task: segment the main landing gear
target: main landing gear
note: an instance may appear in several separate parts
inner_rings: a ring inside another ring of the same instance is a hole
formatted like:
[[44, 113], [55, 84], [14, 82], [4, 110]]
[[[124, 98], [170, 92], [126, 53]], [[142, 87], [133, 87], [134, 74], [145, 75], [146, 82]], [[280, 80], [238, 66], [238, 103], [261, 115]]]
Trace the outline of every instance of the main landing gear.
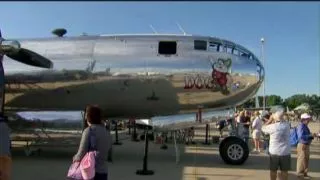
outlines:
[[115, 135], [116, 139], [114, 143], [112, 144], [115, 145], [123, 145], [121, 144], [123, 143], [119, 142], [118, 133], [118, 122], [116, 122], [115, 129]]
[[249, 148], [247, 144], [241, 139], [235, 136], [230, 136], [221, 141], [219, 148], [220, 155], [224, 162], [228, 164], [235, 165], [240, 165], [242, 164], [248, 159], [249, 155]]

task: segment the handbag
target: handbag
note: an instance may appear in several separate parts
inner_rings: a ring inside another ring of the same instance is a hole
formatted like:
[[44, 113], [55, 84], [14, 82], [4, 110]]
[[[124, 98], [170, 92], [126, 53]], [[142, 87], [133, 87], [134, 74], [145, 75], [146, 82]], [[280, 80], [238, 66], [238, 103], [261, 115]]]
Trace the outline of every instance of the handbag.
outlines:
[[80, 162], [76, 162], [72, 163], [68, 171], [67, 178], [67, 180], [93, 180], [95, 176], [95, 168], [97, 151], [96, 150], [96, 138], [95, 134], [91, 128], [90, 126], [89, 133], [89, 146], [88, 151], [81, 160]]

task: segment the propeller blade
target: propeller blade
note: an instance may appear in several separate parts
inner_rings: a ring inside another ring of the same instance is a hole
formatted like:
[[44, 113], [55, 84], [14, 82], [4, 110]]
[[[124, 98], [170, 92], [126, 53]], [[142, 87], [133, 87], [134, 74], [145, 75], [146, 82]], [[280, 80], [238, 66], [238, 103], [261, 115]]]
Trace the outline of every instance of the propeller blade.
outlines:
[[18, 48], [20, 49], [16, 49], [5, 54], [7, 56], [12, 59], [25, 64], [38, 67], [45, 68], [51, 68], [53, 67], [53, 63], [48, 59], [33, 51], [23, 48]]
[[5, 55], [12, 59], [25, 64], [38, 67], [45, 68], [51, 68], [53, 67], [53, 63], [48, 59], [30, 50], [23, 48], [21, 48], [21, 46], [19, 42], [15, 40], [7, 40], [2, 38], [1, 35], [1, 31], [0, 34], [0, 55]]

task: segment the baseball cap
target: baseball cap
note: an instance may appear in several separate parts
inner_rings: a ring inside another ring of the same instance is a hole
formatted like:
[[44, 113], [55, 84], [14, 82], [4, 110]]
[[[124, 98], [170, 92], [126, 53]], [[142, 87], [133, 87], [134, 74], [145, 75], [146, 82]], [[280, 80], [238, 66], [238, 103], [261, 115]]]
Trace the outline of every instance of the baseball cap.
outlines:
[[304, 119], [308, 119], [312, 117], [307, 113], [304, 113], [300, 115], [302, 116], [299, 118]]

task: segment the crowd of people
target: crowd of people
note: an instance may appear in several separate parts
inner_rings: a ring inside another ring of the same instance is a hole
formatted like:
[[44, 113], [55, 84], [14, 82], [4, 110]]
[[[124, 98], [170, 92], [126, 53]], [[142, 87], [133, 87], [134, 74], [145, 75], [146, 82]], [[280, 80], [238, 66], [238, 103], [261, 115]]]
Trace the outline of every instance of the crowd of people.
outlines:
[[310, 145], [313, 139], [319, 135], [315, 133], [312, 134], [308, 126], [308, 125], [312, 118], [309, 114], [305, 113], [301, 114], [300, 119], [300, 123], [295, 127], [292, 127], [288, 117], [284, 111], [284, 107], [277, 106], [269, 111], [258, 111], [250, 113], [249, 111], [243, 111], [236, 113], [235, 118], [237, 128], [239, 136], [244, 139], [244, 141], [248, 143], [250, 131], [250, 128], [254, 147], [252, 151], [257, 153], [261, 152], [261, 140], [264, 140], [264, 148], [269, 155], [270, 163], [270, 180], [277, 180], [277, 171], [279, 168], [281, 172], [280, 175], [282, 180], [288, 180], [288, 172], [291, 168], [291, 151], [292, 145], [290, 142], [291, 129], [296, 127], [298, 139], [297, 142], [297, 163], [296, 172], [299, 179], [309, 179], [308, 168], [310, 153]]

